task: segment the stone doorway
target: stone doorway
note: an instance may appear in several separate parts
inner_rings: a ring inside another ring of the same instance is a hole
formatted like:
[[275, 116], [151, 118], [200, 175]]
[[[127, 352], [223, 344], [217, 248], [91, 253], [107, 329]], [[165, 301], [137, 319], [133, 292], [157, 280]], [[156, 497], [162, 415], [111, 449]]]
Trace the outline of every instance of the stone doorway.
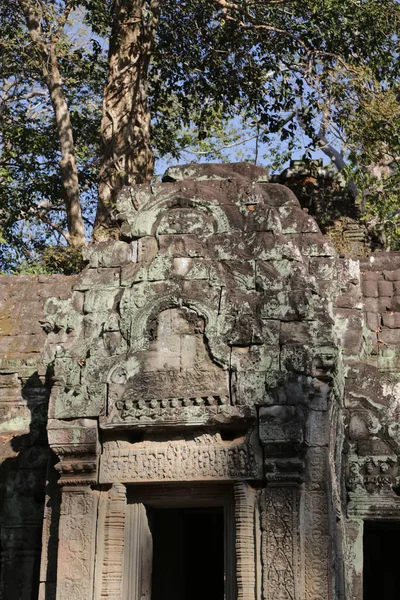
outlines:
[[202, 507], [204, 508], [151, 509], [147, 510], [153, 541], [152, 581], [152, 600], [167, 600], [171, 598], [175, 600], [224, 600], [225, 575], [224, 560], [224, 516], [222, 507]]
[[363, 585], [363, 600], [398, 600], [400, 587], [400, 573], [398, 561], [398, 547], [400, 532], [400, 522], [380, 521], [365, 521], [363, 542], [364, 552]]
[[128, 500], [125, 527], [124, 600], [203, 600], [232, 600], [236, 597], [235, 564], [235, 523], [233, 493], [232, 486], [177, 486], [135, 486], [128, 490]]

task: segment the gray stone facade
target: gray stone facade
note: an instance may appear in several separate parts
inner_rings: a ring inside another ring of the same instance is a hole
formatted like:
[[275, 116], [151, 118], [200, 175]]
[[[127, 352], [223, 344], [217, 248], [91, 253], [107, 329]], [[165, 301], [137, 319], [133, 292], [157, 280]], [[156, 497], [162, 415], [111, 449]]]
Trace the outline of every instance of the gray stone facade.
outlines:
[[228, 600], [363, 600], [363, 529], [366, 521], [400, 521], [400, 410], [400, 253], [380, 253], [361, 260], [341, 258], [288, 188], [269, 183], [265, 170], [241, 163], [234, 165], [198, 165], [169, 169], [162, 184], [124, 189], [117, 201], [122, 240], [86, 247], [87, 268], [78, 276], [0, 277], [2, 300], [0, 317], [1, 497], [1, 545], [0, 598], [7, 600], [150, 600], [153, 540], [147, 508], [222, 507], [225, 525], [225, 595]]

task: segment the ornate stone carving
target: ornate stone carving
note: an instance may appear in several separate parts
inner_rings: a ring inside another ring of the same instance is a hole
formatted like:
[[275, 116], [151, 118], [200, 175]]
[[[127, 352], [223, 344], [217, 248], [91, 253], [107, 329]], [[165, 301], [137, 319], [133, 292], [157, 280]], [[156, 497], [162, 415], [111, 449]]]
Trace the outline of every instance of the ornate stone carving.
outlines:
[[122, 594], [125, 527], [126, 499], [126, 489], [124, 485], [120, 484], [114, 484], [108, 494], [108, 498], [104, 526], [104, 539], [103, 556], [101, 598], [108, 600], [121, 600]]
[[300, 493], [298, 488], [292, 487], [270, 487], [262, 491], [260, 496], [261, 516], [262, 543], [263, 581], [263, 600], [300, 600], [300, 551], [299, 528]]
[[349, 461], [347, 484], [348, 490], [352, 492], [362, 491], [366, 491], [370, 494], [379, 494], [392, 491], [400, 487], [400, 475], [399, 458], [396, 455], [392, 456], [377, 456], [362, 458], [352, 456]]
[[305, 505], [304, 509], [305, 525], [305, 596], [306, 600], [320, 600], [323, 598], [327, 600], [332, 600], [331, 545], [332, 541], [329, 520], [330, 516], [326, 491], [322, 490], [320, 491], [308, 491], [305, 495]]
[[85, 485], [97, 483], [97, 469], [98, 461], [97, 454], [99, 449], [98, 442], [97, 422], [89, 419], [79, 419], [81, 420], [68, 421], [50, 420], [48, 426], [48, 435], [50, 446], [61, 461], [56, 464], [55, 468], [61, 476], [59, 482], [64, 485]]
[[256, 574], [255, 539], [254, 535], [255, 529], [254, 519], [255, 511], [255, 492], [247, 483], [235, 483], [234, 490], [235, 506], [236, 544], [237, 584], [237, 600], [253, 600], [256, 592]]
[[133, 444], [106, 442], [100, 464], [100, 483], [109, 483], [117, 481], [128, 482], [176, 481], [213, 480], [256, 479], [261, 475], [260, 463], [256, 453], [251, 444], [244, 440], [229, 442], [222, 441], [218, 434], [212, 436], [205, 434], [188, 440], [176, 439], [165, 442], [155, 441], [147, 441]]
[[97, 494], [89, 489], [63, 489], [59, 530], [59, 543], [57, 581], [57, 600], [87, 600], [92, 597], [94, 554], [94, 550], [97, 510]]

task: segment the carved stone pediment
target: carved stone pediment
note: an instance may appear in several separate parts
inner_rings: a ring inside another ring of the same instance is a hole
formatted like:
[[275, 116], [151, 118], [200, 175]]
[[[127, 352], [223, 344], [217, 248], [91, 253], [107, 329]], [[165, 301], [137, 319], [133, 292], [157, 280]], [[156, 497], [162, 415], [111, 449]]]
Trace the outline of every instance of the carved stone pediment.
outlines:
[[190, 424], [194, 426], [209, 424], [228, 423], [236, 419], [250, 419], [255, 417], [254, 411], [247, 407], [235, 407], [231, 396], [229, 382], [229, 371], [218, 365], [211, 358], [207, 343], [204, 320], [194, 311], [183, 307], [164, 310], [154, 320], [148, 349], [128, 354], [111, 369], [108, 376], [107, 416], [100, 418], [101, 428], [108, 428], [118, 426], [157, 426]]

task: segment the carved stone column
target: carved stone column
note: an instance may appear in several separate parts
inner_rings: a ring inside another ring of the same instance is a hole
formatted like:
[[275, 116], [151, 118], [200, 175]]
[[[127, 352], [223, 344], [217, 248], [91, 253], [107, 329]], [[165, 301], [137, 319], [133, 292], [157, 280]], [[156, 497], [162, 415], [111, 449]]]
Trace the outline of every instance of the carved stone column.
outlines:
[[280, 487], [272, 486], [262, 490], [260, 497], [260, 505], [261, 527], [262, 534], [261, 545], [263, 572], [262, 582], [263, 600], [301, 600], [302, 596], [301, 589], [301, 578], [302, 566], [300, 540], [300, 489], [296, 486], [284, 486]]
[[127, 508], [125, 534], [125, 556], [124, 567], [123, 600], [151, 600], [151, 594], [152, 561], [153, 555], [153, 541], [148, 522], [146, 510], [144, 504], [136, 502], [128, 504]]
[[61, 461], [55, 466], [60, 475], [59, 483], [62, 487], [62, 495], [58, 535], [57, 594], [55, 600], [93, 600], [93, 579], [95, 555], [95, 544], [98, 500], [99, 492], [91, 490], [91, 485], [97, 484], [97, 454], [98, 450], [97, 421], [89, 419], [80, 419], [72, 421], [50, 420], [48, 426], [48, 434], [50, 446]]
[[122, 600], [125, 536], [126, 496], [126, 489], [124, 484], [113, 484], [109, 492], [102, 492], [100, 500], [96, 558], [95, 599]]
[[304, 513], [305, 559], [305, 600], [331, 600], [333, 596], [333, 574], [332, 570], [333, 552], [332, 554], [334, 532], [332, 524], [332, 505], [330, 493], [330, 487], [328, 463], [328, 449], [321, 447], [308, 448], [307, 457], [307, 468]]
[[359, 518], [346, 521], [346, 536], [345, 559], [345, 579], [346, 585], [345, 598], [353, 600], [362, 599], [363, 595], [363, 537], [364, 523], [363, 519]]
[[235, 512], [236, 532], [236, 564], [237, 586], [237, 600], [254, 600], [256, 596], [256, 564], [255, 541], [255, 491], [249, 485], [244, 482], [237, 482], [234, 486]]

